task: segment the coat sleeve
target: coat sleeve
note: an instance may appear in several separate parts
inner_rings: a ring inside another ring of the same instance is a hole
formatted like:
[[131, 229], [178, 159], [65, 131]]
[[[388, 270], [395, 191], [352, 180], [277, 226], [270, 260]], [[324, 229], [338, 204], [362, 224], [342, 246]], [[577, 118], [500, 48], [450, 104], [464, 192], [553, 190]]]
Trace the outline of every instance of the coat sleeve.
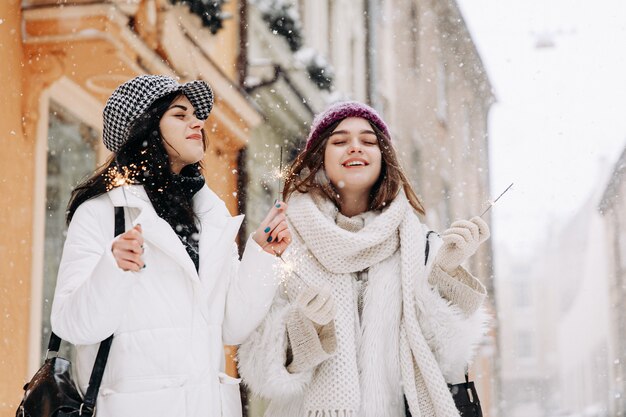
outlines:
[[287, 332], [287, 321], [292, 308], [282, 292], [278, 290], [268, 314], [262, 323], [238, 349], [238, 364], [240, 373], [248, 387], [256, 394], [269, 400], [277, 400], [284, 401], [291, 397], [301, 394], [312, 380], [313, 369], [296, 373], [290, 373], [287, 369], [287, 354], [289, 343]]
[[231, 264], [229, 282], [226, 297], [225, 309], [222, 333], [224, 343], [228, 345], [237, 345], [242, 343], [248, 336], [261, 322], [269, 310], [279, 282], [277, 276], [278, 258], [264, 251], [253, 239], [249, 238], [246, 245], [242, 259], [238, 261], [237, 247], [233, 244], [233, 260]]
[[448, 383], [459, 383], [464, 381], [464, 375], [475, 353], [476, 349], [488, 328], [489, 317], [482, 305], [486, 296], [486, 291], [481, 282], [461, 266], [451, 275], [432, 263], [440, 244], [434, 241], [433, 251], [430, 255], [426, 270], [428, 279], [423, 279], [416, 287], [416, 297], [419, 310], [418, 318], [424, 335], [439, 364], [444, 377]]
[[111, 245], [114, 238], [114, 211], [112, 206], [99, 199], [86, 201], [77, 209], [69, 226], [60, 264], [51, 315], [52, 330], [61, 338], [73, 344], [98, 344], [116, 331], [124, 314], [133, 287], [139, 278], [140, 273], [122, 271], [117, 265], [111, 251]]

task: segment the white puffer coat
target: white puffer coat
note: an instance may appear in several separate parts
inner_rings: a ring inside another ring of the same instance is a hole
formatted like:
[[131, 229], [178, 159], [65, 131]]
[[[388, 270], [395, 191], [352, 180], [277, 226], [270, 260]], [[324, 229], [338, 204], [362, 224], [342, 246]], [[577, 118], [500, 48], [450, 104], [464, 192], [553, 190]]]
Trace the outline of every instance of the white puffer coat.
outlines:
[[[124, 190], [118, 188], [82, 204], [76, 211], [69, 228], [60, 266], [51, 319], [53, 331], [63, 339], [77, 345], [76, 369], [81, 390], [85, 391], [100, 342], [113, 333], [114, 337], [98, 398], [96, 414], [100, 417], [172, 416], [201, 417], [240, 417], [239, 380], [225, 375], [223, 344], [239, 344], [258, 326], [268, 311], [277, 286], [273, 269], [277, 258], [266, 253], [250, 238], [243, 259], [239, 262], [234, 241], [243, 216], [231, 217], [222, 201], [206, 185], [193, 197], [194, 209], [200, 220], [200, 268], [198, 273], [179, 239], [167, 222], [158, 217], [142, 186], [130, 186]], [[126, 229], [131, 227], [131, 218], [142, 227], [146, 250], [143, 256], [147, 267], [140, 272], [125, 272], [118, 268], [111, 252], [114, 230], [114, 206], [126, 206]]]

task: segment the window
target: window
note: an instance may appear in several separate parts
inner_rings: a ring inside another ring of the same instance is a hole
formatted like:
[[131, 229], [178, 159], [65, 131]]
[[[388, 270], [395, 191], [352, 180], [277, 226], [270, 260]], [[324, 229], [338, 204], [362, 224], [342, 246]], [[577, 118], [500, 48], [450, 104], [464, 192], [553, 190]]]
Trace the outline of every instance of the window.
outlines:
[[415, 72], [419, 71], [419, 52], [420, 50], [419, 45], [420, 29], [419, 12], [417, 4], [413, 1], [411, 1], [410, 16], [410, 22], [411, 26], [410, 35], [410, 48], [411, 64]]
[[464, 99], [461, 105], [462, 117], [462, 134], [463, 152], [465, 157], [469, 157], [471, 155], [471, 151], [474, 149], [473, 144], [473, 140], [471, 132], [471, 125], [472, 123], [470, 111], [470, 104]]
[[520, 281], [515, 284], [515, 306], [521, 308], [528, 307], [531, 303], [530, 288], [527, 282]]
[[439, 207], [438, 214], [441, 221], [441, 225], [450, 225], [452, 217], [452, 211], [451, 190], [449, 185], [445, 180], [442, 185], [441, 195], [441, 199], [439, 203]]
[[71, 191], [79, 181], [94, 171], [96, 167], [96, 144], [98, 140], [97, 132], [78, 119], [61, 106], [51, 101], [49, 119], [46, 186], [46, 207], [44, 251], [42, 314], [42, 348], [41, 352], [45, 355], [50, 334], [50, 315], [57, 275], [67, 228], [65, 220], [66, 209]]
[[[626, 200], [622, 197], [618, 195], [615, 202], [616, 215], [615, 216], [615, 237], [619, 252], [618, 256], [619, 266], [623, 277], [626, 272], [626, 216], [624, 216], [624, 211], [626, 204]], [[626, 178], [622, 181], [626, 182]]]
[[528, 359], [532, 357], [533, 353], [533, 348], [532, 333], [528, 331], [520, 331], [518, 334], [516, 351], [518, 359]]
[[437, 64], [437, 106], [436, 113], [437, 117], [440, 122], [445, 124], [447, 121], [448, 113], [447, 90], [447, 77], [445, 65], [443, 61], [439, 61]]

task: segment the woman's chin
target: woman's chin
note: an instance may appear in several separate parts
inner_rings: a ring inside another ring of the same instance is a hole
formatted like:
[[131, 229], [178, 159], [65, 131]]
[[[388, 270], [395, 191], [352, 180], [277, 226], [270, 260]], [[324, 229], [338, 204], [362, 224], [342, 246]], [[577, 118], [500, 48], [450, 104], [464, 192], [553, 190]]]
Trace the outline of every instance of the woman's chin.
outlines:
[[352, 176], [346, 176], [341, 180], [337, 182], [337, 187], [340, 189], [344, 189], [353, 191], [357, 191], [372, 188], [375, 182], [369, 178], [365, 178], [356, 175]]

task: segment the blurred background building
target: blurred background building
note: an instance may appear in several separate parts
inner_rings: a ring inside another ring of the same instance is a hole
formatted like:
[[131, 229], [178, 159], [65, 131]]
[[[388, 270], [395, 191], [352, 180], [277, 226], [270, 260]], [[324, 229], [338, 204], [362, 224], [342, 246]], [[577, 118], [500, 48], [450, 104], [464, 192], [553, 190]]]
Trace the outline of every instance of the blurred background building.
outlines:
[[626, 153], [625, 148], [614, 167], [602, 162], [593, 192], [571, 218], [547, 230], [545, 240], [532, 251], [531, 260], [512, 262], [513, 254], [499, 254], [498, 263], [506, 266], [499, 269], [498, 292], [499, 318], [505, 325], [500, 330], [502, 415], [516, 417], [578, 416], [601, 417], [625, 415], [626, 407], [624, 380], [624, 364], [626, 360], [625, 296], [626, 222], [626, 183], [625, 179]]
[[[481, 214], [489, 195], [489, 173], [487, 116], [494, 99], [486, 72], [454, 0], [216, 0], [8, 0], [0, 3], [0, 54], [2, 58], [0, 116], [0, 190], [5, 201], [0, 210], [0, 288], [3, 337], [0, 346], [0, 416], [12, 416], [22, 394], [21, 385], [38, 369], [49, 333], [49, 312], [65, 230], [64, 215], [71, 188], [109, 155], [101, 143], [102, 107], [115, 86], [141, 73], [166, 74], [185, 80], [200, 78], [209, 82], [216, 93], [215, 108], [207, 123], [211, 146], [205, 162], [207, 183], [224, 199], [232, 213], [246, 212], [248, 224], [255, 225], [280, 193], [278, 166], [289, 164], [300, 148], [315, 113], [337, 99], [355, 99], [374, 105], [387, 121], [405, 167], [427, 209], [426, 220], [433, 229], [442, 230], [453, 220]], [[481, 348], [472, 373], [477, 382], [486, 417], [498, 415], [497, 331], [491, 245], [486, 244], [468, 266], [488, 287], [495, 325]], [[249, 415], [256, 417], [262, 412], [263, 404], [254, 400]], [[229, 361], [229, 372], [236, 372], [235, 363]]]
[[[607, 239], [602, 217], [597, 209], [604, 188], [599, 188], [563, 227], [546, 230], [546, 242], [538, 246], [528, 262], [510, 263], [509, 271], [499, 270], [498, 295], [501, 322], [506, 324], [500, 329], [501, 380], [504, 416], [520, 417], [561, 416], [605, 416], [618, 414], [608, 414], [609, 384], [608, 340], [609, 336], [609, 293], [607, 285], [608, 261], [606, 254]], [[504, 259], [499, 258], [498, 262], [507, 263]]]
[[611, 415], [620, 416], [626, 415], [626, 270], [626, 149], [625, 147], [613, 170], [599, 206], [599, 211], [603, 218], [604, 224], [607, 272], [608, 301], [605, 305], [608, 317], [608, 364], [609, 368], [608, 377], [608, 407]]

